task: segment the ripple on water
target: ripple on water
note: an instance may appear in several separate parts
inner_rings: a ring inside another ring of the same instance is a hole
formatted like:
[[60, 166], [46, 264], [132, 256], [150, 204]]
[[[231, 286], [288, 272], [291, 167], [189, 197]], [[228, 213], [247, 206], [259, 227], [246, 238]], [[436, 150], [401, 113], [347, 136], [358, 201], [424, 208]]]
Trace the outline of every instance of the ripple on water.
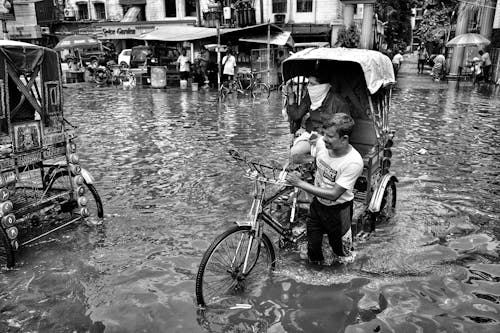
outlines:
[[9, 326], [21, 331], [82, 331], [147, 332], [178, 331], [184, 332], [223, 331], [266, 332], [437, 332], [499, 332], [500, 303], [498, 266], [499, 206], [500, 182], [498, 97], [487, 90], [470, 88], [450, 89], [444, 84], [437, 89], [395, 90], [391, 123], [396, 131], [392, 169], [399, 178], [397, 212], [390, 222], [377, 226], [376, 237], [356, 244], [357, 259], [353, 264], [312, 270], [294, 251], [280, 256], [280, 268], [248, 301], [250, 309], [221, 309], [197, 313], [194, 304], [194, 277], [203, 253], [215, 236], [245, 214], [249, 206], [250, 183], [242, 177], [242, 170], [227, 157], [227, 149], [234, 148], [260, 158], [285, 162], [290, 141], [287, 124], [282, 120], [280, 101], [274, 93], [269, 101], [254, 103], [244, 98], [236, 98], [219, 105], [214, 93], [143, 89], [128, 91], [90, 86], [65, 89], [66, 117], [79, 126], [77, 143], [82, 163], [96, 177], [96, 186], [105, 202], [106, 224], [98, 229], [75, 226], [21, 251], [19, 270], [0, 275], [1, 320], [0, 331]]

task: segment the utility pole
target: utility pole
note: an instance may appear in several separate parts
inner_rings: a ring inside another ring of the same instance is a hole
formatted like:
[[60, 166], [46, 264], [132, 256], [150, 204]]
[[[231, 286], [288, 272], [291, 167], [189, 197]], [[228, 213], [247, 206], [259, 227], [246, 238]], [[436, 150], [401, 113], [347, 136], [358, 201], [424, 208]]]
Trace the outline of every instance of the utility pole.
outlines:
[[7, 27], [7, 21], [8, 20], [2, 19], [2, 23], [3, 37], [4, 40], [9, 40], [8, 32]]

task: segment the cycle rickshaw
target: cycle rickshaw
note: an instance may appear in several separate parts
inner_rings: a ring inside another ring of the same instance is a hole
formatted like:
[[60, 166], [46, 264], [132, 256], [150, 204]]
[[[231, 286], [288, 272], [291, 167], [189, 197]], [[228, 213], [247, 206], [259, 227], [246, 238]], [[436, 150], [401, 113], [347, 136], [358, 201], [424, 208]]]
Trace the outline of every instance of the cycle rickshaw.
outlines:
[[[331, 84], [336, 88], [336, 93], [350, 105], [350, 111], [356, 125], [350, 139], [351, 144], [359, 151], [364, 161], [364, 171], [357, 181], [354, 189], [355, 197], [355, 206], [361, 206], [361, 212], [353, 222], [353, 233], [374, 231], [376, 223], [389, 218], [392, 214], [396, 204], [396, 176], [390, 171], [394, 133], [389, 127], [389, 112], [392, 88], [395, 81], [392, 64], [389, 58], [377, 51], [339, 48], [308, 48], [291, 56], [283, 62], [283, 71], [284, 81], [294, 80], [297, 96], [301, 96], [304, 89], [301, 83], [306, 81], [306, 77], [314, 73], [319, 62], [322, 69], [330, 73]], [[205, 253], [199, 268], [196, 281], [196, 300], [199, 306], [223, 303], [234, 296], [258, 287], [261, 283], [261, 279], [275, 267], [276, 256], [273, 242], [267, 229], [271, 229], [279, 235], [278, 245], [297, 242], [304, 237], [304, 232], [295, 232], [294, 226], [304, 213], [301, 209], [300, 193], [284, 181], [287, 168], [271, 163], [262, 163], [245, 157], [232, 150], [231, 156], [248, 170], [245, 176], [253, 180], [255, 189], [252, 205], [247, 217], [217, 237]], [[269, 188], [279, 189], [269, 192]]]
[[93, 179], [89, 172], [80, 166], [73, 126], [64, 118], [60, 60], [58, 54], [50, 49], [22, 42], [3, 40], [0, 44], [0, 267], [12, 267], [15, 263], [15, 252], [20, 247], [73, 223], [88, 219], [96, 223], [103, 217], [103, 208], [101, 200], [93, 184]]

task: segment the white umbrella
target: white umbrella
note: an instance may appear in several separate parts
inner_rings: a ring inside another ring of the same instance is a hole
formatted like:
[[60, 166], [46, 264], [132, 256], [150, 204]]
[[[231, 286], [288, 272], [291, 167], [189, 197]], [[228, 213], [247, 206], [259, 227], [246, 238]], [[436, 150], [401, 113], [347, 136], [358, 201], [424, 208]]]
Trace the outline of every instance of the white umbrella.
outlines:
[[490, 40], [479, 34], [473, 33], [465, 33], [467, 34], [462, 34], [457, 36], [448, 42], [446, 44], [447, 47], [450, 47], [463, 46], [461, 47], [470, 46], [490, 45]]

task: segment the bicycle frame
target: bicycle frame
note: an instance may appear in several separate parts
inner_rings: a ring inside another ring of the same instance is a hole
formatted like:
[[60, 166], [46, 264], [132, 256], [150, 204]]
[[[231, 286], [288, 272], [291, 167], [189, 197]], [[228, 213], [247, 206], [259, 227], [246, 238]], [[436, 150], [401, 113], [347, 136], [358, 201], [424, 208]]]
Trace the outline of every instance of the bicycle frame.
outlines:
[[[248, 213], [248, 219], [245, 221], [241, 221], [235, 222], [241, 226], [250, 226], [252, 231], [254, 231], [254, 235], [252, 235], [246, 251], [242, 274], [246, 275], [250, 273], [247, 270], [248, 264], [248, 260], [253, 244], [255, 240], [259, 241], [264, 229], [264, 224], [268, 225], [280, 235], [288, 241], [295, 242], [294, 238], [289, 236], [286, 232], [288, 228], [266, 212], [263, 210], [267, 207], [276, 199], [288, 191], [287, 186], [266, 200], [264, 197], [267, 185], [267, 181], [262, 177], [251, 177], [254, 178], [254, 195], [251, 207]], [[297, 200], [295, 196], [292, 202], [290, 221], [293, 221], [296, 209]], [[241, 244], [238, 244], [236, 253], [238, 253]], [[236, 255], [233, 259], [233, 264], [236, 259]]]

